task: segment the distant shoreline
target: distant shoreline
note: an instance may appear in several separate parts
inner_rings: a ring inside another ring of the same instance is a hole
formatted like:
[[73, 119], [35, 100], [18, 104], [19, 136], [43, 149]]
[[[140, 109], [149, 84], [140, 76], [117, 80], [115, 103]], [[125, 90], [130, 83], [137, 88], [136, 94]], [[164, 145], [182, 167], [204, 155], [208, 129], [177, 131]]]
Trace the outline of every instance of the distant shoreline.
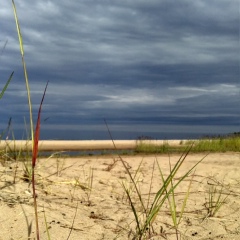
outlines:
[[[135, 149], [138, 144], [142, 143], [147, 144], [158, 145], [160, 146], [164, 144], [168, 144], [170, 146], [179, 146], [185, 143], [190, 140], [114, 140], [114, 145], [112, 140], [40, 140], [39, 143], [39, 151], [71, 151], [94, 150], [128, 150]], [[27, 151], [25, 150], [31, 151], [32, 147], [32, 142], [23, 140], [4, 140], [6, 141], [0, 140], [0, 150], [7, 149], [20, 151], [18, 150]], [[194, 139], [190, 141], [195, 141]]]

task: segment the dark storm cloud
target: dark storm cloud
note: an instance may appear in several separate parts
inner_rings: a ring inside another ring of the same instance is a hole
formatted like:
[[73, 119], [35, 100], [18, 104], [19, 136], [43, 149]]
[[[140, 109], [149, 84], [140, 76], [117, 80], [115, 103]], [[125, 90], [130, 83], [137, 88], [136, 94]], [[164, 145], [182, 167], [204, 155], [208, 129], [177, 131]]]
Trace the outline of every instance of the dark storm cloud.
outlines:
[[[239, 106], [239, 1], [235, 0], [230, 1], [224, 0], [213, 1], [203, 0], [161, 1], [157, 0], [121, 1], [76, 1], [72, 2], [60, 1], [15, 1], [21, 26], [25, 50], [25, 55], [32, 94], [33, 108], [36, 113], [46, 81], [50, 81], [44, 105], [44, 116], [49, 117], [48, 123], [74, 126], [81, 122], [94, 124], [106, 118], [115, 123], [163, 124], [198, 125], [229, 125], [238, 127]], [[8, 43], [0, 58], [1, 88], [11, 72], [15, 71], [14, 78], [1, 104], [8, 107], [1, 108], [1, 123], [5, 123], [8, 116], [14, 115], [18, 122], [28, 114], [27, 101], [15, 24], [11, 4], [6, 0], [0, 10], [0, 19], [2, 32], [0, 46], [4, 46], [6, 39]]]

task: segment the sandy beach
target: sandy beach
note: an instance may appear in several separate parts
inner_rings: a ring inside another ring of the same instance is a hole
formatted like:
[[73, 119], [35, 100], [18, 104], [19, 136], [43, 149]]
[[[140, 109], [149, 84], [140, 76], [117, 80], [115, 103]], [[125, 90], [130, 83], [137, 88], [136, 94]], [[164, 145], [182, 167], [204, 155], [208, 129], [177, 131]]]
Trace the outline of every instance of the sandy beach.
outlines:
[[[109, 156], [88, 156], [73, 158], [64, 157], [39, 159], [36, 168], [39, 222], [41, 239], [47, 239], [46, 224], [52, 239], [72, 239], [95, 240], [106, 239], [110, 240], [117, 239], [121, 240], [134, 239], [134, 233], [136, 229], [136, 224], [126, 195], [121, 184], [131, 187], [130, 180], [118, 156], [114, 155]], [[198, 165], [195, 172], [178, 186], [176, 190], [177, 211], [180, 211], [191, 179], [193, 179], [188, 200], [179, 228], [181, 239], [193, 240], [214, 239], [223, 239], [236, 240], [240, 239], [240, 153], [230, 153], [194, 154], [189, 154], [175, 178], [180, 178], [184, 173], [204, 157], [202, 162]], [[0, 227], [1, 231], [0, 239], [35, 239], [35, 225], [31, 185], [24, 178], [24, 163], [1, 159], [0, 170], [1, 187], [0, 198]], [[137, 182], [144, 200], [147, 203], [150, 190], [150, 201], [161, 186], [161, 178], [156, 164], [157, 160], [165, 177], [169, 174], [169, 158], [172, 166], [179, 160], [180, 154], [171, 155], [148, 155], [122, 156], [132, 174], [138, 170], [136, 177]], [[150, 239], [176, 239], [175, 232], [169, 210], [169, 203], [165, 202], [153, 224], [154, 232]], [[209, 190], [213, 188], [217, 189], [216, 197], [225, 198], [224, 203], [214, 216], [209, 216]], [[136, 205], [138, 204], [136, 195], [132, 191], [132, 197]]]
[[[114, 140], [114, 144], [112, 140], [70, 140], [72, 141], [66, 140], [43, 140], [39, 142], [39, 151], [70, 151], [93, 150], [114, 150], [115, 148], [119, 150], [124, 149], [122, 150], [129, 149], [135, 149], [138, 144], [142, 143], [156, 145], [162, 145], [167, 143], [171, 146], [178, 146], [188, 141], [186, 140]], [[32, 142], [23, 140], [9, 140], [3, 141], [3, 139], [0, 143], [0, 150], [4, 149], [15, 150], [31, 150], [32, 146]]]

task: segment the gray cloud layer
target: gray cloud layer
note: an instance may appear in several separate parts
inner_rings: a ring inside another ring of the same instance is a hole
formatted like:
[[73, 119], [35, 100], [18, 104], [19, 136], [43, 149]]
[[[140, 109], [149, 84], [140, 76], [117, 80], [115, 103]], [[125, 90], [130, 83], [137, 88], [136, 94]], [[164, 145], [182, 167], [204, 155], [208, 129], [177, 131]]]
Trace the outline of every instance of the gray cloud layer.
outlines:
[[[36, 113], [46, 81], [51, 81], [46, 96], [43, 115], [50, 118], [49, 125], [65, 124], [75, 126], [81, 123], [98, 124], [104, 117], [114, 124], [146, 124], [145, 129], [166, 124], [184, 126], [196, 126], [225, 126], [225, 131], [239, 130], [239, 102], [240, 98], [239, 87], [239, 0], [217, 0], [219, 1], [198, 0], [166, 1], [168, 0], [109, 1], [105, 0], [99, 1], [84, 0], [71, 2], [61, 1], [15, 1], [25, 46], [25, 53], [32, 93], [34, 110]], [[1, 103], [4, 107], [0, 109], [2, 126], [11, 115], [16, 123], [21, 123], [24, 116], [28, 117], [27, 102], [17, 36], [12, 7], [9, 1], [5, 1], [0, 10], [0, 19], [2, 32], [0, 42], [3, 48], [6, 39], [8, 43], [0, 57], [1, 87], [13, 69], [15, 73], [14, 78]]]

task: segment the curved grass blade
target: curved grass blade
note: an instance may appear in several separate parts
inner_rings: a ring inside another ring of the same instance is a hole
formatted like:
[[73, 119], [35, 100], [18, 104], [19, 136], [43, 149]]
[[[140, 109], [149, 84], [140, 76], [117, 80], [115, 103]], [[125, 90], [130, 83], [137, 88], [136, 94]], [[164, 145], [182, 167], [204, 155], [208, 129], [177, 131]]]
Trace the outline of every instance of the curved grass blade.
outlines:
[[38, 152], [38, 144], [40, 132], [40, 124], [41, 114], [41, 110], [44, 99], [48, 84], [48, 82], [47, 82], [44, 92], [40, 105], [38, 113], [38, 117], [35, 131], [34, 144], [33, 154], [32, 157], [32, 166], [34, 169], [36, 162], [36, 160]]
[[14, 70], [11, 74], [4, 87], [0, 94], [0, 99], [3, 97], [4, 93], [6, 90], [13, 76], [14, 72]]
[[36, 230], [37, 240], [39, 240], [40, 239], [39, 232], [38, 216], [37, 209], [37, 205], [35, 185], [35, 169], [36, 161], [38, 153], [38, 144], [40, 132], [40, 124], [41, 110], [43, 102], [47, 88], [48, 84], [48, 82], [47, 82], [42, 99], [39, 107], [38, 116], [35, 133], [34, 140], [32, 158], [32, 186], [34, 202], [35, 217], [36, 225]]
[[1, 57], [7, 45], [8, 41], [9, 40], [6, 40], [4, 45], [1, 51], [0, 56]]
[[51, 240], [49, 229], [49, 227], [47, 223], [47, 217], [46, 219], [45, 209], [43, 205], [43, 209], [44, 219], [46, 229], [48, 240]]
[[[31, 100], [30, 89], [29, 84], [27, 71], [26, 64], [24, 58], [24, 52], [22, 36], [21, 34], [20, 27], [17, 15], [17, 13], [15, 5], [14, 0], [12, 0], [12, 3], [14, 14], [17, 30], [19, 41], [20, 50], [22, 58], [22, 62], [24, 71], [25, 80], [26, 84], [26, 88], [28, 97], [29, 113], [30, 117], [30, 121], [31, 137], [32, 142], [33, 143], [34, 135], [33, 123], [32, 112], [32, 107]], [[32, 150], [33, 148], [33, 144], [32, 144]]]
[[23, 57], [24, 53], [23, 42], [21, 33], [20, 28], [20, 26], [18, 20], [17, 13], [15, 5], [14, 0], [12, 0], [13, 9], [14, 11], [14, 15], [16, 23], [17, 30], [18, 34], [19, 42], [21, 54]]

